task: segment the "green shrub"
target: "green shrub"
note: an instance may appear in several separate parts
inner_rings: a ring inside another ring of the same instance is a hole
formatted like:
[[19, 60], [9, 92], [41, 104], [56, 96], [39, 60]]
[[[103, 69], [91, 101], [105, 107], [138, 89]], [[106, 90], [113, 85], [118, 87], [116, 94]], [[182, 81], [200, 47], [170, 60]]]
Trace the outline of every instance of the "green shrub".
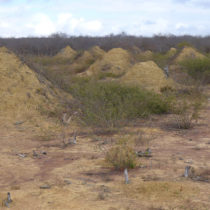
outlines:
[[192, 47], [194, 46], [186, 41], [184, 41], [177, 44], [177, 46], [178, 49], [181, 49], [185, 47]]
[[40, 63], [41, 64], [45, 66], [52, 65], [66, 64], [70, 64], [73, 62], [68, 58], [55, 57], [51, 56], [35, 56], [37, 57], [33, 57], [32, 60], [34, 62]]
[[197, 58], [195, 59], [187, 59], [181, 63], [181, 66], [186, 70], [188, 74], [194, 78], [194, 79], [199, 80], [206, 83], [210, 83], [210, 59], [208, 58]]
[[80, 109], [82, 121], [89, 125], [101, 127], [115, 127], [121, 125], [126, 121], [142, 117], [145, 117], [151, 114], [160, 114], [169, 112], [171, 104], [171, 101], [161, 95], [136, 87], [123, 86], [118, 83], [112, 82], [97, 82], [92, 80], [86, 79], [78, 79], [70, 84], [70, 92], [74, 97], [77, 101]]
[[118, 170], [120, 169], [131, 168], [135, 168], [137, 164], [136, 155], [132, 147], [129, 146], [127, 142], [123, 141], [120, 142], [109, 150], [106, 155], [106, 159], [105, 157], [106, 162]]
[[174, 56], [168, 53], [169, 52], [165, 53], [161, 53], [158, 52], [154, 53], [153, 53], [149, 59], [147, 57], [143, 57], [145, 56], [140, 54], [140, 56], [139, 54], [137, 60], [140, 62], [151, 60], [153, 60], [160, 68], [164, 68], [170, 61], [173, 57]]
[[169, 54], [165, 53], [166, 54], [162, 53], [154, 53], [152, 57], [152, 59], [159, 67], [164, 68], [167, 64], [168, 63], [171, 56]]
[[115, 74], [111, 72], [100, 72], [97, 76], [98, 79], [101, 80], [102, 80], [108, 77], [111, 78], [118, 78], [122, 76], [124, 74]]
[[165, 94], [169, 94], [175, 92], [174, 88], [171, 87], [171, 86], [165, 85], [167, 86], [163, 86], [160, 90], [161, 93]]

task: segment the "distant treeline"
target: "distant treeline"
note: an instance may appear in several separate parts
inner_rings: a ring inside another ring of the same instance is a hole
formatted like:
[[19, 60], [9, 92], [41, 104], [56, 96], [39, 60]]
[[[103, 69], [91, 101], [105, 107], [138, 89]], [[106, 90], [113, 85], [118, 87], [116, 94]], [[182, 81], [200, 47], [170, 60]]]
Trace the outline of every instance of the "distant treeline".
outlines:
[[47, 37], [38, 37], [16, 38], [0, 38], [0, 46], [4, 46], [18, 53], [23, 54], [48, 55], [53, 55], [57, 53], [61, 49], [69, 45], [76, 50], [86, 50], [96, 45], [107, 51], [113, 48], [119, 47], [130, 50], [135, 46], [139, 48], [144, 51], [147, 50], [163, 53], [167, 51], [172, 47], [176, 47], [180, 43], [188, 43], [203, 52], [208, 53], [210, 52], [210, 36], [203, 37], [186, 35], [182, 36], [166, 35], [156, 35], [152, 37], [134, 36], [123, 33], [116, 35], [109, 35], [102, 37], [78, 36], [71, 36], [61, 33], [57, 33]]

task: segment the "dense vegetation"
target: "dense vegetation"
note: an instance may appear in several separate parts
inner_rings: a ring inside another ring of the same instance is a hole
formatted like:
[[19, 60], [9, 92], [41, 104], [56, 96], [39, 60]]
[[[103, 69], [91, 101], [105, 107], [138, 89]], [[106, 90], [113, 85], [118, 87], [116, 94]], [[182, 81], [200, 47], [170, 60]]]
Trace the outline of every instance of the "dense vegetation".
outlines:
[[107, 51], [113, 48], [119, 47], [130, 50], [135, 46], [139, 48], [144, 51], [149, 50], [156, 52], [163, 53], [167, 51], [172, 47], [181, 47], [180, 43], [188, 43], [203, 52], [208, 53], [210, 52], [210, 37], [198, 37], [186, 35], [185, 36], [163, 35], [156, 35], [152, 37], [148, 37], [127, 35], [123, 33], [116, 35], [108, 35], [103, 37], [99, 37], [79, 36], [80, 37], [71, 36], [64, 34], [59, 33], [51, 35], [50, 37], [43, 37], [11, 38], [0, 38], [0, 46], [5, 46], [10, 49], [20, 54], [48, 55], [54, 55], [61, 49], [69, 45], [76, 50], [86, 50], [94, 46], [98, 45], [103, 49]]
[[169, 112], [171, 105], [171, 101], [169, 97], [167, 98], [163, 96], [137, 87], [133, 87], [123, 86], [118, 83], [110, 82], [96, 82], [92, 80], [85, 79], [81, 79], [76, 82], [71, 84], [69, 90], [76, 100], [77, 104], [80, 109], [81, 119], [88, 125], [103, 127], [113, 127], [118, 126], [127, 122], [127, 121], [135, 119], [141, 117], [145, 117], [151, 114], [160, 114]]
[[200, 59], [187, 59], [181, 63], [182, 67], [187, 71], [187, 73], [195, 79], [200, 81], [204, 83], [210, 83], [210, 59], [208, 58], [204, 58]]
[[[192, 127], [192, 122], [198, 118], [202, 103], [200, 89], [194, 86], [194, 80], [187, 86], [185, 78], [190, 79], [189, 74], [192, 78], [202, 80], [204, 79], [210, 81], [209, 77], [210, 62], [208, 58], [200, 60], [196, 59], [186, 60], [182, 63], [182, 67], [187, 71], [189, 75], [181, 74], [177, 76], [184, 79], [183, 86], [173, 88], [168, 86], [162, 87], [160, 94], [137, 87], [123, 85], [119, 82], [111, 82], [111, 80], [103, 78], [113, 78], [119, 77], [109, 72], [102, 72], [96, 77], [89, 78], [84, 76], [82, 78], [76, 73], [86, 70], [94, 60], [90, 62], [82, 64], [78, 60], [83, 55], [81, 50], [77, 51], [78, 55], [72, 60], [68, 58], [62, 57], [49, 56], [69, 44], [76, 49], [84, 49], [89, 47], [93, 44], [98, 44], [102, 47], [107, 50], [114, 47], [126, 47], [127, 42], [127, 48], [131, 50], [136, 39], [136, 45], [143, 49], [152, 49], [147, 47], [138, 45], [138, 43], [143, 44], [146, 39], [155, 41], [154, 48], [160, 44], [159, 48], [149, 53], [149, 58], [144, 57], [144, 53], [132, 51], [132, 64], [136, 62], [147, 60], [152, 60], [162, 68], [171, 63], [184, 46], [191, 46], [192, 42], [189, 43], [183, 40], [184, 37], [157, 37], [149, 38], [125, 36], [126, 35], [117, 35], [119, 36], [94, 37], [65, 37], [59, 36], [44, 38], [6, 39], [4, 41], [20, 53], [20, 57], [39, 75], [43, 76], [49, 80], [56, 86], [70, 93], [74, 99], [72, 103], [67, 105], [69, 114], [77, 112], [77, 119], [84, 125], [100, 128], [114, 128], [125, 125], [139, 118], [147, 117], [153, 114], [175, 113], [177, 115], [176, 126], [180, 128]], [[23, 52], [18, 46], [17, 40], [21, 41], [26, 40], [26, 45]], [[175, 50], [165, 52], [166, 49], [175, 45]], [[191, 41], [195, 39], [202, 40], [198, 38], [194, 37], [186, 40]], [[37, 44], [36, 51], [34, 47], [32, 40]], [[38, 45], [44, 41], [47, 41], [44, 46]], [[115, 40], [114, 45], [109, 45], [113, 42], [109, 40]], [[166, 44], [166, 39], [172, 44]], [[183, 41], [178, 43], [169, 41], [173, 41]], [[91, 40], [95, 42], [89, 42]], [[123, 45], [121, 46], [121, 40]]]

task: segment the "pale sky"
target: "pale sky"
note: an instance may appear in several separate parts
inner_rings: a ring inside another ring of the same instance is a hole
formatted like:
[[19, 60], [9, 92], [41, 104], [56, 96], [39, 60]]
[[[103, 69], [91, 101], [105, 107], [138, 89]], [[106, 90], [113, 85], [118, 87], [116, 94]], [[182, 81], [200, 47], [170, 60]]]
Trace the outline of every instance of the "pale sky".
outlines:
[[204, 35], [210, 35], [210, 0], [0, 0], [0, 37], [15, 37], [38, 36], [47, 36], [53, 33], [60, 32], [66, 33], [70, 35], [88, 35], [93, 36], [98, 35], [117, 34], [123, 32], [133, 35], [138, 35], [151, 36], [155, 34], [170, 34], [181, 35], [185, 34], [206, 36]]

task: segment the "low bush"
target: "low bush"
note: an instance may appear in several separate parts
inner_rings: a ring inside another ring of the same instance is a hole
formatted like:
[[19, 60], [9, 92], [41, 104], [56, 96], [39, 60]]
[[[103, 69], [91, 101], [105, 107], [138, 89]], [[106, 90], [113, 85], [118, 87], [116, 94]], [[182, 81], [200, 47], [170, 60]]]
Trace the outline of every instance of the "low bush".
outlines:
[[176, 110], [177, 114], [175, 117], [175, 127], [181, 129], [187, 129], [192, 128], [195, 123], [196, 122], [198, 121], [200, 114], [201, 109], [203, 104], [203, 101], [200, 99], [194, 99], [194, 101], [189, 102], [188, 100], [188, 104], [185, 100], [183, 100], [178, 103], [177, 104]]
[[115, 74], [111, 72], [100, 72], [97, 76], [98, 79], [101, 80], [108, 78], [106, 77], [113, 78], [118, 78], [122, 76], [124, 74]]
[[196, 80], [198, 80], [204, 83], [210, 83], [210, 59], [208, 58], [198, 58], [194, 59], [187, 59], [181, 63], [181, 66], [186, 70], [188, 74]]
[[151, 114], [160, 114], [169, 112], [171, 105], [171, 100], [168, 98], [163, 96], [137, 87], [133, 87], [123, 86], [118, 83], [112, 82], [98, 82], [88, 79], [78, 79], [71, 83], [69, 91], [74, 97], [77, 100], [81, 115], [82, 121], [89, 125], [101, 127], [115, 127], [123, 124], [130, 120], [136, 119], [137, 118], [149, 116]]
[[127, 141], [123, 140], [119, 142], [107, 152], [105, 160], [109, 164], [113, 167], [118, 170], [128, 168], [135, 168], [137, 163], [136, 156], [136, 155], [133, 148], [130, 146], [129, 146]]
[[32, 62], [36, 62], [41, 64], [45, 66], [57, 65], [66, 64], [70, 64], [73, 62], [68, 58], [55, 57], [49, 56], [35, 56], [31, 58]]
[[163, 68], [170, 63], [170, 62], [173, 57], [174, 56], [169, 53], [163, 53], [155, 52], [155, 53], [153, 52], [150, 57], [145, 56], [147, 55], [141, 54], [134, 55], [135, 60], [139, 62], [142, 62], [150, 60], [154, 61], [160, 68]]
[[183, 114], [180, 114], [176, 116], [175, 120], [176, 122], [175, 127], [179, 129], [188, 129], [193, 127], [192, 117], [191, 114], [187, 113]]
[[164, 68], [168, 63], [171, 56], [169, 54], [165, 53], [166, 54], [162, 53], [154, 53], [152, 57], [152, 59], [160, 68]]
[[160, 90], [161, 93], [167, 95], [165, 94], [169, 95], [175, 92], [175, 89], [170, 86], [166, 85], [168, 86], [163, 86]]
[[193, 45], [186, 41], [182, 41], [184, 42], [181, 42], [177, 44], [177, 48], [181, 50], [182, 49], [185, 47], [195, 47]]

